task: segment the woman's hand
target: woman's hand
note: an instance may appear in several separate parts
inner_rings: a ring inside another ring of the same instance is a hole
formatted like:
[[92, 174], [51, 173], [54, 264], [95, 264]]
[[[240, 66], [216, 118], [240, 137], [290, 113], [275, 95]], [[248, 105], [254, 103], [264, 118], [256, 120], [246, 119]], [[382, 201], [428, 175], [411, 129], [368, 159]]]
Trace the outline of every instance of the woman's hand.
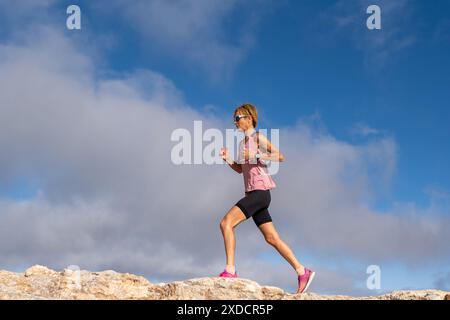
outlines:
[[229, 163], [230, 162], [231, 162], [229, 158], [229, 154], [227, 148], [223, 148], [223, 146], [220, 151], [220, 155], [222, 158], [224, 160]]

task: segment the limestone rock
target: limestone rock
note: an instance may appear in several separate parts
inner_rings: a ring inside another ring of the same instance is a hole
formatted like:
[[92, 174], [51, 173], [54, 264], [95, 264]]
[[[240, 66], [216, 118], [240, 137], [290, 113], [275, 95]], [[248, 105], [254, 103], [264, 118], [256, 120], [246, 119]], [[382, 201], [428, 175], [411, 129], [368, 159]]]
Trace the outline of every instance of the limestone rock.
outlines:
[[288, 293], [279, 288], [270, 286], [262, 286], [251, 280], [240, 278], [235, 279], [214, 277], [198, 278], [168, 283], [152, 284], [143, 277], [127, 273], [120, 273], [110, 270], [99, 272], [66, 269], [60, 272], [52, 270], [44, 266], [35, 265], [28, 269], [23, 273], [16, 273], [0, 270], [0, 299], [62, 299], [66, 300], [73, 299], [117, 299], [184, 300], [199, 300], [210, 299], [225, 300], [250, 299], [273, 300], [337, 300], [356, 299], [365, 300], [369, 299], [378, 300], [449, 300], [450, 292], [435, 290], [396, 291], [380, 296], [363, 297], [335, 296], [320, 295], [312, 293], [307, 293], [300, 295]]

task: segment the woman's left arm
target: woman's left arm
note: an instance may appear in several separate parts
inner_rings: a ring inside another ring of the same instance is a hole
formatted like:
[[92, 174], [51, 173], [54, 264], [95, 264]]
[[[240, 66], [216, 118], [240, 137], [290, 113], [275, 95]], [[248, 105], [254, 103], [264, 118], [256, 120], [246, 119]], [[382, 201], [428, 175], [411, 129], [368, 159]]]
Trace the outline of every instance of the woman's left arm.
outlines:
[[260, 159], [264, 160], [275, 161], [283, 162], [285, 159], [284, 155], [263, 135], [259, 133], [258, 135], [259, 139], [259, 149], [261, 149], [262, 153], [260, 153]]

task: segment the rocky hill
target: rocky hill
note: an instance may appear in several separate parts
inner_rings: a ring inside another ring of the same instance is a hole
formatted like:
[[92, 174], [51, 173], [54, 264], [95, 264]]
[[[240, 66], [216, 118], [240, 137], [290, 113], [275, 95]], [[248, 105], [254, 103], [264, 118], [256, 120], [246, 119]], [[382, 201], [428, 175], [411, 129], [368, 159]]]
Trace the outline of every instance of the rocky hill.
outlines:
[[152, 284], [143, 277], [125, 273], [119, 273], [110, 270], [101, 272], [75, 271], [68, 269], [58, 272], [43, 266], [36, 265], [28, 269], [23, 273], [16, 273], [5, 271], [0, 271], [0, 299], [153, 299], [166, 299], [175, 300], [179, 299], [198, 300], [207, 299], [230, 300], [240, 299], [289, 300], [332, 300], [355, 299], [398, 300], [412, 299], [417, 300], [450, 300], [450, 292], [434, 290], [408, 291], [397, 291], [386, 295], [369, 297], [327, 296], [310, 293], [299, 295], [287, 293], [279, 288], [267, 286], [261, 286], [256, 282], [245, 279], [225, 279], [217, 277], [199, 278], [168, 283]]

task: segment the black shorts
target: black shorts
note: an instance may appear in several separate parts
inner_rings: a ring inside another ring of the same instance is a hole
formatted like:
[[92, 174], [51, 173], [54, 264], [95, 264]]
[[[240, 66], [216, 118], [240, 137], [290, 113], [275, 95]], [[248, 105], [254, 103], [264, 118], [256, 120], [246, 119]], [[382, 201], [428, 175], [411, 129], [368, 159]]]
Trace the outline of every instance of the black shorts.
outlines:
[[264, 223], [273, 221], [271, 217], [268, 210], [271, 200], [270, 190], [252, 190], [254, 191], [247, 192], [245, 197], [239, 200], [236, 204], [243, 212], [247, 219], [252, 217], [256, 225], [258, 226]]

